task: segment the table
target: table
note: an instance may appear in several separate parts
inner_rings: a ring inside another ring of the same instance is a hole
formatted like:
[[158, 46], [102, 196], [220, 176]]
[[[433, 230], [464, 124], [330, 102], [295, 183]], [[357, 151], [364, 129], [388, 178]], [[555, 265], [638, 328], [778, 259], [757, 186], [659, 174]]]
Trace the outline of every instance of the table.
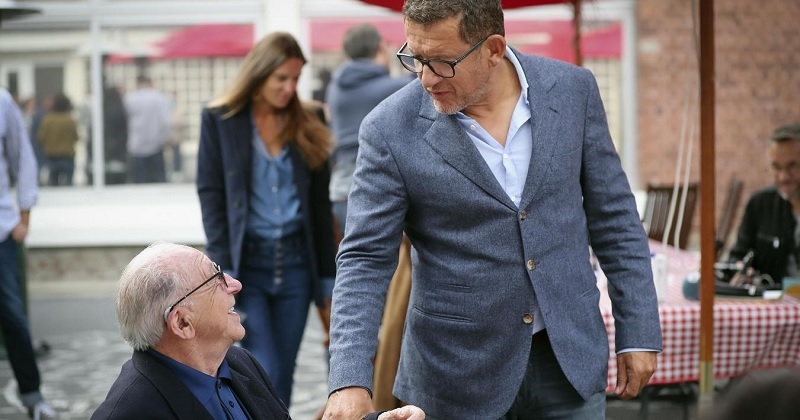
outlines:
[[[772, 368], [788, 366], [800, 366], [800, 301], [790, 296], [785, 296], [773, 301], [760, 298], [744, 298], [714, 297], [714, 333], [713, 366], [715, 380], [738, 376], [756, 368]], [[699, 271], [699, 254], [651, 242], [651, 251], [666, 255], [669, 266], [667, 299], [659, 304], [659, 310], [663, 341], [663, 350], [658, 356], [658, 368], [648, 384], [655, 385], [699, 381], [699, 355], [700, 303], [683, 298], [681, 288], [683, 279], [688, 272]], [[607, 392], [612, 392], [616, 384], [617, 367], [614, 340], [615, 331], [610, 303], [602, 277], [597, 284], [602, 292], [600, 307], [607, 331], [610, 351]]]

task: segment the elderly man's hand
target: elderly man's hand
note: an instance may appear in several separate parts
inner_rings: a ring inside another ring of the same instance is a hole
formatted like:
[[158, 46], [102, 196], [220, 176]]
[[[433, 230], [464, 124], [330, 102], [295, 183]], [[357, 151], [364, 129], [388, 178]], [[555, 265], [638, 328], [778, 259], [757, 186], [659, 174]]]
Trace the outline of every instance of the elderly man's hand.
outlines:
[[425, 415], [422, 409], [418, 407], [409, 405], [403, 407], [392, 410], [381, 414], [378, 418], [378, 420], [425, 420]]
[[656, 352], [628, 352], [617, 355], [617, 383], [615, 393], [620, 399], [630, 399], [636, 397], [644, 386], [647, 384], [650, 378], [656, 370], [657, 362]]

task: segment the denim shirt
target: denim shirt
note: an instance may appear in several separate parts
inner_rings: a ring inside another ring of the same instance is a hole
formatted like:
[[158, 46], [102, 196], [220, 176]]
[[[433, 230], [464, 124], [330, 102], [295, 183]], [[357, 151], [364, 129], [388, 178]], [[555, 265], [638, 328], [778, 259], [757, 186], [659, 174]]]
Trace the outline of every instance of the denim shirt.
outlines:
[[283, 147], [278, 156], [271, 156], [257, 131], [254, 124], [252, 143], [254, 149], [252, 167], [249, 207], [247, 226], [247, 233], [262, 238], [277, 239], [301, 232], [303, 223], [300, 211], [300, 202], [297, 188], [293, 179], [293, 167], [287, 146]]
[[[528, 83], [521, 66], [511, 49], [507, 47], [505, 56], [515, 67], [521, 87], [521, 93], [511, 117], [511, 121], [507, 135], [505, 145], [502, 145], [487, 132], [478, 122], [461, 112], [456, 113], [457, 120], [488, 165], [499, 184], [513, 201], [515, 205], [519, 206], [530, 163], [533, 143], [531, 125], [531, 114], [528, 93]], [[539, 332], [545, 328], [538, 303], [534, 302], [534, 316], [533, 333]]]

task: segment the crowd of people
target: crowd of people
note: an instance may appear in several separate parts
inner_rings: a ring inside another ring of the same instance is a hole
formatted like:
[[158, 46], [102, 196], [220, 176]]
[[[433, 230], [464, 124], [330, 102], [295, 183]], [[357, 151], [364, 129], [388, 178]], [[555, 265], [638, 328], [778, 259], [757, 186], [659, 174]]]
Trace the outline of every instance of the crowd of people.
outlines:
[[[180, 146], [182, 139], [186, 135], [182, 112], [175, 100], [155, 87], [149, 76], [140, 73], [136, 80], [136, 89], [126, 93], [114, 86], [105, 87], [102, 95], [103, 113], [103, 157], [102, 164], [105, 185], [130, 183], [152, 183], [184, 180]], [[40, 184], [50, 186], [73, 186], [75, 175], [80, 171], [86, 184], [94, 183], [92, 116], [91, 94], [85, 105], [76, 107], [65, 93], [60, 92], [39, 98], [33, 97], [19, 101], [36, 159]], [[80, 149], [86, 154], [80, 165], [75, 161]]]
[[[407, 40], [395, 55], [407, 75], [391, 76], [391, 54], [378, 29], [369, 24], [355, 25], [343, 37], [344, 63], [333, 72], [322, 102], [301, 100], [296, 89], [308, 59], [291, 33], [272, 32], [255, 44], [229, 87], [202, 110], [196, 181], [206, 239], [205, 250], [159, 241], [140, 252], [121, 273], [116, 304], [120, 331], [134, 352], [92, 419], [165, 418], [259, 419], [288, 418], [296, 360], [311, 304], [317, 307], [329, 336], [329, 395], [319, 419], [604, 419], [606, 411], [608, 338], [598, 307], [600, 296], [590, 258], [590, 247], [605, 274], [615, 319], [618, 378], [614, 394], [623, 400], [637, 397], [655, 371], [662, 341], [649, 247], [629, 184], [612, 141], [596, 81], [588, 69], [520, 52], [507, 45], [501, 1], [406, 0], [403, 7]], [[753, 251], [753, 267], [777, 278], [800, 276], [800, 125], [786, 125], [771, 134], [767, 154], [776, 184], [750, 198], [730, 259], [736, 260]], [[36, 159], [48, 167], [49, 185], [71, 185], [78, 132], [69, 99], [58, 93], [43, 113], [31, 112], [27, 131], [16, 133], [17, 120], [0, 125], [4, 150], [17, 150], [2, 161], [23, 191], [15, 212], [7, 194], [9, 181], [0, 185], [0, 216], [7, 221], [7, 238], [0, 245], [0, 259], [14, 259], [15, 244], [22, 241], [37, 192]], [[165, 182], [164, 149], [171, 132], [172, 102], [142, 74], [136, 90], [118, 98], [126, 132], [106, 136], [106, 158], [126, 165], [122, 181]], [[33, 417], [56, 415], [42, 399], [27, 326], [12, 284], [16, 270], [8, 263], [0, 274], [2, 326], [10, 356], [23, 401]], [[791, 390], [797, 390], [797, 372], [777, 376]], [[3, 115], [20, 114], [11, 108], [0, 91]], [[715, 418], [735, 405], [722, 403]]]

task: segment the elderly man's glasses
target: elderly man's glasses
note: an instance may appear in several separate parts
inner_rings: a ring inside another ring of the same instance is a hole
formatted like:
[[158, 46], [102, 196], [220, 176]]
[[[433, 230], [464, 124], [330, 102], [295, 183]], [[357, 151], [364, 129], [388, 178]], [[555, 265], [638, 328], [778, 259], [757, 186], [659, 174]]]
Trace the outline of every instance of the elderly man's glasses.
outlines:
[[444, 78], [451, 78], [455, 76], [455, 66], [462, 61], [480, 46], [489, 36], [488, 35], [476, 43], [468, 50], [455, 60], [451, 61], [438, 59], [425, 59], [407, 54], [403, 53], [408, 44], [405, 42], [396, 55], [405, 69], [418, 74], [422, 72], [425, 65], [438, 76]]
[[221, 279], [226, 288], [228, 287], [227, 281], [219, 265], [215, 263], [211, 263], [215, 272], [213, 275], [204, 281], [199, 285], [187, 293], [173, 304], [167, 307], [164, 313], [164, 318], [165, 323], [169, 314], [177, 305], [183, 301], [192, 294], [194, 293], [213, 280], [217, 278]]

